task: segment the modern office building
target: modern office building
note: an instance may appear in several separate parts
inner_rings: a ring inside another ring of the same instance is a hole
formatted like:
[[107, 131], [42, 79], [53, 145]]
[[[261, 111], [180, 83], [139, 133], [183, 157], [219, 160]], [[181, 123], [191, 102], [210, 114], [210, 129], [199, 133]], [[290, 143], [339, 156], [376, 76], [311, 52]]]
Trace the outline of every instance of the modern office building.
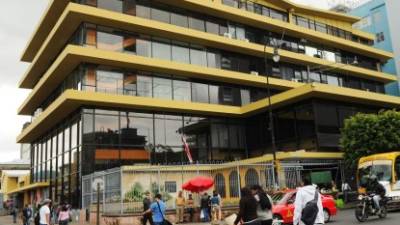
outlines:
[[[374, 34], [375, 34], [375, 38], [374, 47], [389, 51], [394, 53], [394, 58], [390, 60], [381, 68], [383, 72], [400, 75], [400, 44], [398, 40], [400, 40], [400, 28], [398, 22], [398, 13], [400, 9], [400, 1], [394, 0], [371, 0], [348, 12], [352, 15], [363, 18], [360, 21], [354, 24], [355, 28]], [[386, 93], [399, 96], [399, 84], [397, 81], [386, 86]]]
[[81, 176], [123, 165], [189, 163], [183, 150], [182, 135], [186, 136], [194, 161], [200, 163], [223, 162], [260, 156], [273, 151], [267, 110], [272, 109], [277, 151], [295, 151], [301, 149], [313, 152], [339, 152], [339, 131], [343, 124], [344, 119], [358, 112], [376, 112], [381, 109], [399, 107], [400, 98], [385, 94], [384, 85], [396, 80], [395, 76], [382, 71], [385, 63], [393, 57], [392, 53], [372, 47], [376, 36], [351, 27], [359, 18], [328, 11], [323, 11], [294, 4], [285, 0], [246, 1], [230, 0], [171, 0], [167, 1], [145, 0], [53, 0], [22, 55], [22, 61], [32, 63], [18, 86], [33, 90], [18, 110], [19, 114], [32, 116], [32, 121], [16, 139], [21, 143], [31, 143], [31, 182], [49, 182], [48, 195], [57, 202], [68, 201], [78, 208], [81, 203]]

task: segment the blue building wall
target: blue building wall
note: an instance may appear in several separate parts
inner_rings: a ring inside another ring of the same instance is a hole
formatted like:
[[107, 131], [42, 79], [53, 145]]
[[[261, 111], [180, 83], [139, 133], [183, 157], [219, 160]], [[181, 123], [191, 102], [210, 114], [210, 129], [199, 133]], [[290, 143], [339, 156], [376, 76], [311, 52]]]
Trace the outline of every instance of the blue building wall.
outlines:
[[[375, 39], [374, 46], [381, 49], [388, 51], [393, 52], [392, 40], [391, 37], [392, 37], [389, 25], [388, 12], [387, 7], [386, 0], [373, 0], [352, 10], [349, 14], [363, 18], [363, 21], [359, 23], [359, 29], [370, 33], [377, 34], [383, 33], [384, 41], [378, 41], [377, 38]], [[395, 61], [391, 58], [382, 68], [383, 72], [389, 73], [395, 75], [397, 74]], [[392, 95], [400, 96], [399, 85], [398, 81], [393, 83], [386, 85], [386, 93]]]

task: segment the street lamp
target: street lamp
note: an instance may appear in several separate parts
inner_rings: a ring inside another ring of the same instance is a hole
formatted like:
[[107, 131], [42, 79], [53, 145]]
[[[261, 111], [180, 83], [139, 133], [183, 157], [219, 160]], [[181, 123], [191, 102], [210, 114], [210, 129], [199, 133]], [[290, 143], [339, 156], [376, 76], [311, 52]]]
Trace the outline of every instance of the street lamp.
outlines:
[[[268, 66], [267, 54], [266, 50], [267, 46], [267, 39], [265, 36], [264, 51], [264, 63], [266, 79], [267, 89], [268, 107], [268, 111], [267, 120], [269, 121], [269, 125], [268, 129], [270, 130], [271, 140], [271, 145], [273, 157], [274, 177], [274, 188], [277, 180], [278, 182], [278, 174], [276, 170], [277, 169], [276, 162], [276, 148], [275, 133], [274, 128], [273, 113], [271, 105], [271, 91], [269, 79]], [[280, 60], [280, 56], [278, 51], [279, 49], [278, 43], [274, 40], [274, 47], [272, 59], [277, 64]], [[284, 33], [283, 33], [282, 38], [283, 40], [284, 34]]]

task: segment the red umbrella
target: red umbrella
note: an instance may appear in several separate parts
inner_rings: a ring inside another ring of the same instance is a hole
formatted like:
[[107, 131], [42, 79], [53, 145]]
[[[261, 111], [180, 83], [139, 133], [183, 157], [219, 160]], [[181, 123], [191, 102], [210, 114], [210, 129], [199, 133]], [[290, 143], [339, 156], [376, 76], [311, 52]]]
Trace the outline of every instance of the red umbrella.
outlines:
[[212, 178], [199, 176], [192, 179], [182, 185], [182, 189], [187, 190], [191, 192], [195, 192], [198, 193], [202, 191], [204, 191], [210, 188], [214, 185], [214, 182]]

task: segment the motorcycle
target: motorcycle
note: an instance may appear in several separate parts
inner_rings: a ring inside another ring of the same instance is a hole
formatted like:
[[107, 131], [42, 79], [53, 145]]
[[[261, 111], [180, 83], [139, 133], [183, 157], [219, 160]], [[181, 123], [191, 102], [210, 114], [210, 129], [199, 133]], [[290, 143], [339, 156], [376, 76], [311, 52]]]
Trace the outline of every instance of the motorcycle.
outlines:
[[386, 217], [387, 215], [387, 206], [388, 198], [385, 197], [381, 199], [380, 203], [380, 207], [381, 209], [379, 213], [377, 209], [376, 208], [373, 199], [374, 194], [361, 194], [363, 195], [359, 195], [358, 200], [359, 202], [356, 207], [355, 211], [355, 215], [356, 219], [360, 222], [365, 222], [368, 218], [370, 216], [377, 216], [382, 219]]

